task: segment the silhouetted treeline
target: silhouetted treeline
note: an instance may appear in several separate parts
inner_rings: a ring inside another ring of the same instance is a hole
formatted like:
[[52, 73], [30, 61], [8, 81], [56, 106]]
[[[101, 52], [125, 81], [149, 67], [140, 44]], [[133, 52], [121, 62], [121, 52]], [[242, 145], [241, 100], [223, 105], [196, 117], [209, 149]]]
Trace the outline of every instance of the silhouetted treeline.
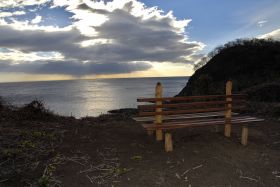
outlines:
[[263, 47], [268, 46], [271, 48], [272, 46], [277, 47], [279, 47], [279, 44], [280, 42], [272, 39], [259, 39], [256, 38], [252, 39], [236, 39], [235, 41], [231, 41], [223, 45], [221, 45], [217, 47], [213, 50], [206, 55], [208, 56], [203, 57], [198, 63], [194, 65], [194, 69], [195, 71], [197, 70], [209, 62], [212, 58], [226, 50], [230, 48], [245, 46], [249, 47], [252, 46], [258, 47], [256, 46]]
[[[276, 98], [270, 98], [274, 95], [279, 95], [280, 85], [279, 83], [280, 79], [280, 42], [269, 39], [253, 39], [249, 40], [240, 39], [227, 43], [224, 45], [218, 47], [208, 54], [208, 59], [201, 62], [193, 76], [191, 76], [186, 86], [179, 94], [180, 96], [185, 95], [224, 94], [225, 92], [225, 82], [230, 79], [233, 81], [233, 86], [234, 92], [262, 93], [265, 92], [261, 85], [267, 85], [273, 83], [273, 90], [270, 89], [271, 97], [262, 97], [252, 96], [252, 98], [262, 98], [262, 100], [273, 101], [277, 100], [280, 101], [280, 97]], [[250, 88], [254, 88], [254, 91], [249, 92]], [[261, 89], [262, 92], [257, 91], [256, 88]], [[277, 94], [271, 93], [275, 91]]]

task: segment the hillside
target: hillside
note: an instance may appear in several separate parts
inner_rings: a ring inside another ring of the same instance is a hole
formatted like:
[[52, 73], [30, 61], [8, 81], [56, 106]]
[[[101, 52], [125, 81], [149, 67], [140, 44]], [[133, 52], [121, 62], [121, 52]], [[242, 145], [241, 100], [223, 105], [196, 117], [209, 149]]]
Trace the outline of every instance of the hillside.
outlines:
[[196, 71], [190, 78], [186, 86], [177, 96], [214, 94], [221, 94], [225, 92], [225, 82], [230, 79], [233, 81], [233, 92], [244, 92], [248, 93], [251, 99], [261, 101], [280, 101], [280, 90], [280, 86], [279, 82], [280, 78], [280, 42], [271, 40], [266, 40], [254, 39], [252, 40], [238, 40], [228, 43], [223, 46], [217, 48], [209, 54], [210, 60], [203, 66]]

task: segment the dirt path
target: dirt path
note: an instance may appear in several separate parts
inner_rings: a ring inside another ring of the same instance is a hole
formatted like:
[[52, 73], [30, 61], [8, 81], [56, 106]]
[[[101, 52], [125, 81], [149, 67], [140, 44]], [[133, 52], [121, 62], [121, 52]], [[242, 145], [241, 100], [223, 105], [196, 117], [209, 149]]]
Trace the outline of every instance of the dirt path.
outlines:
[[[226, 138], [220, 133], [216, 133], [210, 128], [203, 128], [176, 130], [173, 134], [174, 138], [174, 151], [171, 153], [164, 153], [163, 142], [156, 142], [153, 137], [148, 137], [145, 131], [130, 118], [122, 115], [110, 115], [97, 118], [86, 118], [82, 120], [68, 120], [68, 122], [56, 123], [59, 127], [61, 133], [62, 141], [57, 143], [55, 149], [55, 153], [49, 154], [45, 159], [48, 164], [37, 171], [41, 181], [35, 180], [39, 184], [59, 184], [63, 186], [173, 186], [267, 186], [280, 186], [280, 123], [276, 121], [266, 121], [262, 124], [249, 128], [249, 145], [245, 148], [239, 143], [241, 128], [236, 126], [233, 130], [233, 135], [231, 139]], [[16, 186], [23, 183], [10, 180], [0, 183], [0, 186]], [[41, 175], [45, 173], [45, 178]], [[18, 176], [19, 181], [22, 177]]]
[[[234, 128], [233, 135], [231, 139], [224, 138], [222, 133], [213, 133], [211, 128], [191, 129], [177, 130], [174, 134], [174, 152], [170, 153], [165, 153], [163, 147], [163, 143], [158, 143], [152, 138], [147, 136], [144, 130], [132, 121], [128, 119], [110, 120], [110, 119], [103, 121], [104, 126], [98, 126], [95, 121], [88, 120], [88, 125], [95, 127], [89, 129], [87, 125], [79, 129], [75, 133], [69, 132], [67, 141], [72, 143], [63, 145], [63, 153], [70, 156], [75, 154], [89, 158], [82, 164], [78, 164], [70, 161], [58, 170], [57, 175], [61, 175], [61, 182], [67, 186], [76, 186], [85, 185], [92, 186], [91, 182], [95, 184], [108, 184], [116, 186], [224, 186], [280, 186], [280, 141], [280, 127], [278, 123], [269, 122], [269, 125], [274, 128], [268, 132], [262, 124], [250, 129], [250, 144], [246, 147], [241, 146], [239, 142], [240, 131], [239, 127]], [[269, 137], [273, 137], [270, 143]], [[93, 168], [100, 165], [100, 168]], [[67, 170], [67, 175], [63, 174]]]

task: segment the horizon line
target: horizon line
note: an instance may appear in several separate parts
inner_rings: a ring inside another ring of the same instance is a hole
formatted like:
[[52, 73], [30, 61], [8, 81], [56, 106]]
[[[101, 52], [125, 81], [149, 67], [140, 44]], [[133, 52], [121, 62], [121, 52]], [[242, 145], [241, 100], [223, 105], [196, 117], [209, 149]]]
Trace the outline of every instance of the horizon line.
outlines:
[[154, 76], [148, 77], [150, 76], [144, 77], [115, 77], [111, 77], [105, 78], [107, 77], [95, 78], [81, 78], [65, 79], [49, 80], [34, 80], [18, 81], [0, 81], [0, 84], [11, 83], [24, 83], [41, 82], [47, 82], [64, 81], [68, 81], [85, 80], [94, 80], [111, 79], [138, 79], [159, 78], [176, 78], [191, 77], [186, 75], [187, 76]]

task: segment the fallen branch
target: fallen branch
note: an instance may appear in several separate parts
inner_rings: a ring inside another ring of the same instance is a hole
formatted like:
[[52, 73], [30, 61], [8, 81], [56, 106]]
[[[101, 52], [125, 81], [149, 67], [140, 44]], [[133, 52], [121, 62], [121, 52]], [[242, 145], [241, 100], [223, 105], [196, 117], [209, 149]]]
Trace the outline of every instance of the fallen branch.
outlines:
[[191, 169], [193, 170], [197, 169], [203, 166], [202, 164], [200, 165], [199, 165]]
[[5, 180], [1, 180], [0, 183], [8, 181], [10, 179], [3, 179]]
[[180, 175], [183, 176], [188, 173], [191, 169], [189, 169], [187, 170]]
[[244, 176], [240, 176], [240, 178], [245, 179], [249, 179], [247, 180], [258, 182], [258, 180], [256, 179]]
[[0, 163], [0, 166], [8, 161], [9, 161], [9, 159]]
[[83, 166], [86, 166], [84, 164], [71, 158], [67, 158], [67, 160], [77, 163]]
[[93, 182], [91, 178], [87, 175], [86, 176], [90, 181], [93, 185]]
[[174, 175], [179, 179], [181, 179], [180, 175], [177, 173]]

